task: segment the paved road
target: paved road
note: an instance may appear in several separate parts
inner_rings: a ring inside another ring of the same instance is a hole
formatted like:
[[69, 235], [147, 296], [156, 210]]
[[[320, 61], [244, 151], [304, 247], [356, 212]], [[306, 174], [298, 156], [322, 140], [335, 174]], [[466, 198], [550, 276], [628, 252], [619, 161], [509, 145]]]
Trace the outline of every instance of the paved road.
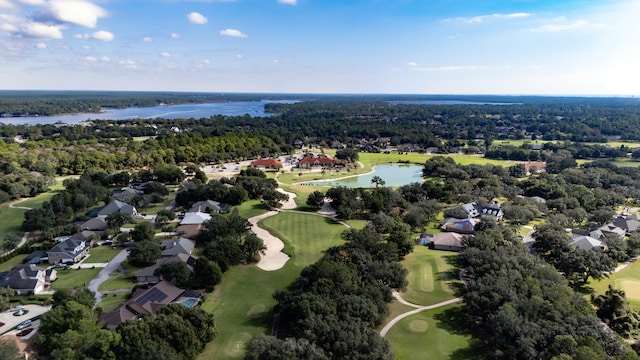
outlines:
[[128, 249], [124, 249], [119, 253], [97, 274], [95, 278], [90, 281], [87, 287], [90, 290], [95, 293], [96, 306], [100, 302], [102, 298], [102, 294], [98, 292], [98, 289], [102, 283], [108, 280], [110, 274], [120, 267], [123, 261], [127, 258], [128, 254]]
[[414, 304], [408, 302], [401, 297], [398, 293], [394, 291], [393, 295], [397, 300], [403, 304], [416, 308], [416, 309], [404, 313], [397, 316], [387, 323], [380, 332], [380, 336], [384, 337], [393, 326], [398, 322], [403, 319], [407, 317], [418, 313], [424, 311], [440, 307], [445, 306], [459, 302], [463, 300], [462, 298], [456, 298], [445, 301], [437, 304], [426, 306], [421, 306]]

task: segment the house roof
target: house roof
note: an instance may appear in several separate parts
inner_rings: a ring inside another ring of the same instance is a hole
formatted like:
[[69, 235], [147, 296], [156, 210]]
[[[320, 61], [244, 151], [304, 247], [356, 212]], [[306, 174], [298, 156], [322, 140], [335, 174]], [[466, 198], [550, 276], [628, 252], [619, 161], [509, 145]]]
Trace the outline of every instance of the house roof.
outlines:
[[81, 229], [85, 230], [100, 231], [104, 230], [108, 228], [108, 225], [104, 217], [95, 217], [85, 222], [80, 225]]
[[199, 225], [211, 219], [211, 215], [207, 214], [208, 213], [196, 212], [187, 212], [184, 217], [180, 224], [181, 225]]
[[87, 248], [86, 243], [80, 240], [70, 238], [56, 245], [47, 252], [48, 255], [52, 253], [63, 253], [68, 256], [72, 258], [76, 257], [78, 255]]
[[18, 290], [32, 290], [36, 288], [38, 284], [42, 282], [38, 277], [39, 273], [44, 271], [31, 264], [27, 265], [18, 265], [4, 275], [0, 281], [0, 286]]
[[451, 247], [458, 247], [463, 248], [463, 239], [467, 236], [456, 233], [450, 232], [446, 232], [444, 233], [437, 234], [431, 238], [431, 243], [435, 245]]
[[279, 165], [282, 165], [281, 161], [280, 161], [276, 159], [259, 159], [251, 162], [250, 166], [255, 167], [271, 167]]
[[176, 228], [176, 232], [182, 236], [183, 237], [190, 238], [194, 238], [198, 236], [202, 228], [202, 224], [184, 224], [186, 225], [181, 225]]
[[615, 219], [614, 218], [613, 224], [618, 227], [628, 232], [632, 232], [637, 231], [640, 226], [640, 221], [636, 220], [632, 218], [627, 218], [619, 217]]
[[180, 254], [191, 254], [195, 246], [195, 241], [182, 237], [176, 240], [166, 240], [161, 243], [162, 250], [162, 256], [172, 256]]
[[70, 238], [76, 240], [86, 241], [90, 240], [92, 236], [100, 236], [95, 233], [95, 232], [87, 230], [83, 230], [71, 236]]
[[200, 201], [193, 204], [189, 211], [190, 212], [196, 212], [209, 213], [212, 211], [216, 212], [220, 212], [222, 208], [221, 203], [216, 201], [211, 200], [208, 200], [204, 201]]
[[572, 244], [577, 247], [587, 250], [598, 249], [604, 250], [605, 246], [602, 242], [590, 236], [580, 235], [572, 237]]
[[336, 161], [330, 158], [326, 157], [312, 157], [314, 158], [308, 157], [306, 157], [299, 160], [298, 164], [308, 164], [312, 165], [318, 163], [316, 164], [323, 165], [332, 165], [336, 163]]
[[136, 272], [136, 276], [154, 276], [156, 270], [161, 266], [168, 263], [177, 262], [181, 262], [185, 263], [190, 271], [193, 271], [197, 257], [188, 254], [182, 253], [177, 255], [158, 259], [154, 265], [144, 268]]
[[136, 208], [131, 205], [121, 201], [117, 200], [113, 200], [99, 211], [97, 215], [100, 216], [107, 216], [114, 213], [119, 212], [123, 214], [134, 215], [137, 213]]

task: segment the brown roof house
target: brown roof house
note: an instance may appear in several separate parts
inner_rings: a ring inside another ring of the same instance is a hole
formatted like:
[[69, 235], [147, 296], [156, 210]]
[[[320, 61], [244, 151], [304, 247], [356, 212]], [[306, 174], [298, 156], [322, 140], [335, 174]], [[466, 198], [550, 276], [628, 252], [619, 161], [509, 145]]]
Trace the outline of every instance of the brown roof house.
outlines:
[[324, 167], [333, 167], [336, 165], [337, 161], [333, 159], [326, 157], [306, 157], [298, 160], [298, 167], [301, 168]]
[[464, 240], [469, 236], [461, 234], [452, 232], [446, 232], [435, 235], [431, 239], [431, 245], [433, 249], [438, 250], [454, 251], [459, 252], [464, 248]]
[[173, 285], [167, 281], [162, 281], [152, 287], [147, 289], [140, 289], [136, 290], [131, 298], [126, 302], [113, 311], [101, 314], [100, 319], [105, 322], [105, 327], [109, 329], [115, 329], [121, 323], [127, 320], [132, 320], [156, 314], [159, 309], [173, 302], [181, 296], [186, 291]]
[[252, 167], [259, 168], [278, 169], [282, 168], [282, 162], [276, 159], [259, 159], [251, 162], [250, 165]]

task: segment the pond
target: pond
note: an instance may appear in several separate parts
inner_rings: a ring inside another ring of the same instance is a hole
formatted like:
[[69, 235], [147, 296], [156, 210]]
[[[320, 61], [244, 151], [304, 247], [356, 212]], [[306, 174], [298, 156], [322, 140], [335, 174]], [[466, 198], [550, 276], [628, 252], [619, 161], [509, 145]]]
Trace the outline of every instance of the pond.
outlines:
[[315, 181], [304, 183], [309, 185], [339, 187], [337, 186], [352, 187], [373, 187], [376, 185], [371, 182], [374, 176], [379, 176], [385, 182], [385, 186], [396, 187], [416, 182], [422, 182], [421, 174], [423, 166], [419, 165], [399, 164], [383, 164], [374, 167], [374, 171], [370, 173], [337, 180]]

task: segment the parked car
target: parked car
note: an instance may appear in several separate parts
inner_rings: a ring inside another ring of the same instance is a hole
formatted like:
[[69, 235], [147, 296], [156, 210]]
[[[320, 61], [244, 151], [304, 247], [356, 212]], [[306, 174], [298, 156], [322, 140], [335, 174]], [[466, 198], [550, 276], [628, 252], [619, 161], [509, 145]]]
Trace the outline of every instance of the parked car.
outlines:
[[26, 320], [17, 325], [16, 329], [19, 330], [25, 329], [25, 328], [29, 327], [32, 323], [32, 321], [30, 320]]

